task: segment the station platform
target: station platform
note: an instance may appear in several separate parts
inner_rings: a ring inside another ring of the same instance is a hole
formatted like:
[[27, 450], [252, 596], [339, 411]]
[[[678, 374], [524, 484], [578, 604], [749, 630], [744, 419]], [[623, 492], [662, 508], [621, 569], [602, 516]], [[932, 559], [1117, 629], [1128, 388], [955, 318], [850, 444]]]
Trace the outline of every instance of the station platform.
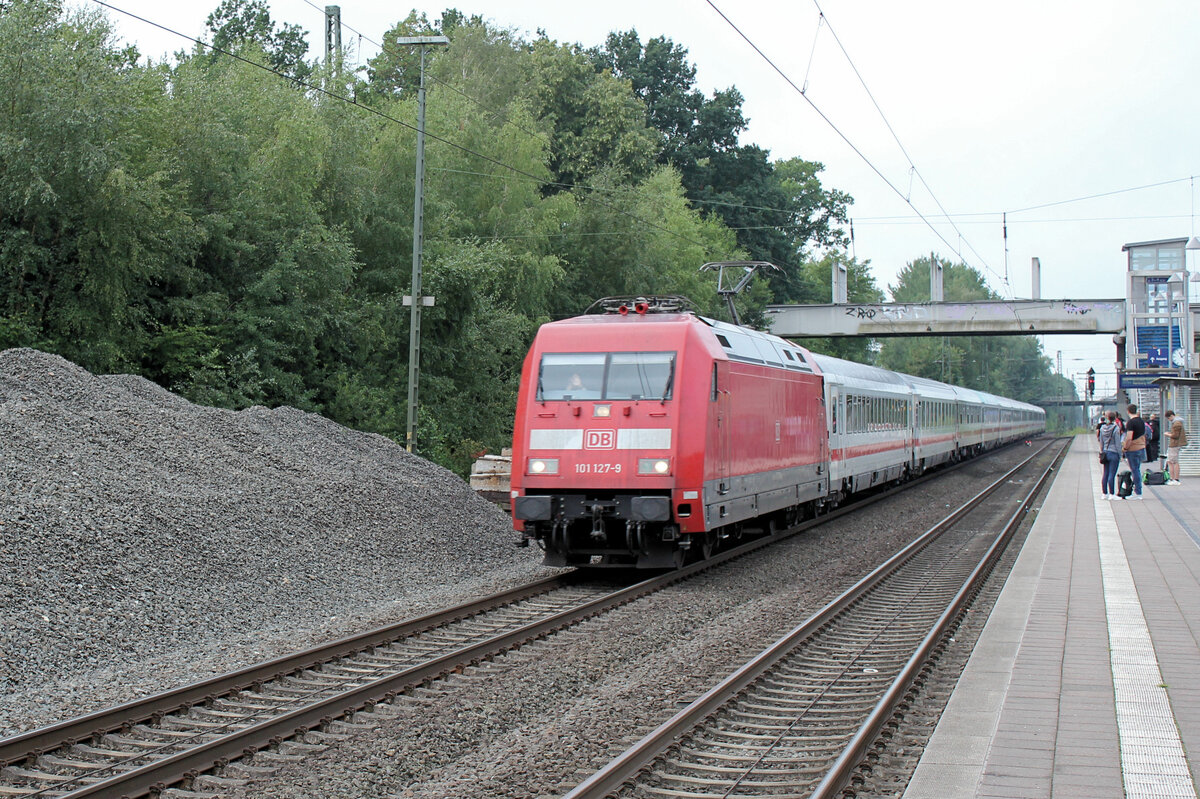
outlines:
[[1196, 799], [1200, 759], [1200, 478], [1187, 478], [1178, 486], [1145, 486], [1143, 501], [1104, 500], [1101, 496], [1098, 450], [1094, 437], [1084, 434], [1073, 442], [965, 670], [905, 793], [903, 799], [956, 799], [960, 797], [1002, 797], [1009, 799]]

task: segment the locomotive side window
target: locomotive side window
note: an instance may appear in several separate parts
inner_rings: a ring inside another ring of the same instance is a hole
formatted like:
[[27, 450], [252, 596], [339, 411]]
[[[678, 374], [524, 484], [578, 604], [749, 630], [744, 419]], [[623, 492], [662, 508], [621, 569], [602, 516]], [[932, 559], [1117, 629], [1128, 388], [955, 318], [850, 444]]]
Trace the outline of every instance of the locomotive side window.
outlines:
[[540, 366], [537, 393], [537, 401], [606, 399], [615, 400], [663, 400], [671, 398], [675, 359], [674, 352], [627, 352], [623, 353], [544, 353]]
[[718, 373], [717, 364], [714, 362], [713, 364], [711, 382], [710, 397], [710, 401], [715, 402], [718, 400], [719, 394]]

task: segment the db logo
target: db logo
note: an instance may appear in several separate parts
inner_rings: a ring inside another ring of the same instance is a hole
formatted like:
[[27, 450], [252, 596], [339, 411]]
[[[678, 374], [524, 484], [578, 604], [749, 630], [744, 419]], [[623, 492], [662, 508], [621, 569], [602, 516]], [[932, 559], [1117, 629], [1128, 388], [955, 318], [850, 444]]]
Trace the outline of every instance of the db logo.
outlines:
[[615, 436], [614, 431], [608, 430], [585, 430], [584, 449], [613, 449], [615, 446]]

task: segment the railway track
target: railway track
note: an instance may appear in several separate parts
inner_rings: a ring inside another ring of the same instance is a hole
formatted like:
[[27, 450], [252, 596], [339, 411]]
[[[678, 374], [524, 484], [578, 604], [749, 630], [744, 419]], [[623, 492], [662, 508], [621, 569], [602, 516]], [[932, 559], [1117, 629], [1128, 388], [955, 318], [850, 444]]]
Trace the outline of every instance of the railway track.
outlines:
[[476, 602], [336, 642], [0, 742], [0, 796], [135, 796], [160, 791], [175, 784], [191, 785], [203, 771], [241, 757], [253, 764], [260, 750], [273, 752], [262, 760], [273, 764], [314, 749], [314, 731], [328, 730], [338, 719], [490, 656], [633, 599], [654, 587], [640, 584], [618, 588], [573, 573], [537, 582]]
[[[113, 708], [0, 741], [0, 797], [132, 797], [178, 790], [219, 788], [235, 779], [265, 775], [277, 766], [318, 750], [332, 736], [355, 729], [356, 714], [409, 690], [629, 602], [813, 526], [845, 514], [950, 470], [941, 470], [900, 487], [874, 495], [793, 528], [765, 536], [692, 566], [616, 587], [579, 571], [536, 582], [472, 603], [335, 642]], [[215, 768], [226, 776], [206, 774]]]
[[886, 727], [928, 658], [972, 598], [1067, 448], [1060, 442], [1050, 442], [809, 619], [570, 792], [566, 799], [597, 799], [609, 796], [689, 798], [728, 797], [838, 797], [860, 777], [856, 772], [869, 764], [886, 745]]

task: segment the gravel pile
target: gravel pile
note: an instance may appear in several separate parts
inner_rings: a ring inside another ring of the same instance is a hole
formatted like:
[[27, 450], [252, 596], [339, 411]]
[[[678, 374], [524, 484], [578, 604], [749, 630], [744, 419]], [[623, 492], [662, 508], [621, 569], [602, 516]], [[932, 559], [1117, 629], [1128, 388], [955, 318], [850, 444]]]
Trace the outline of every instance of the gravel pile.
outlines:
[[293, 408], [251, 408], [239, 413], [194, 405], [137, 376], [95, 376], [59, 357], [27, 349], [0, 351], [0, 695], [0, 737], [218, 673], [323, 640], [410, 616], [544, 574], [537, 550], [515, 548], [507, 518], [450, 472], [416, 457], [382, 436], [359, 433]]

